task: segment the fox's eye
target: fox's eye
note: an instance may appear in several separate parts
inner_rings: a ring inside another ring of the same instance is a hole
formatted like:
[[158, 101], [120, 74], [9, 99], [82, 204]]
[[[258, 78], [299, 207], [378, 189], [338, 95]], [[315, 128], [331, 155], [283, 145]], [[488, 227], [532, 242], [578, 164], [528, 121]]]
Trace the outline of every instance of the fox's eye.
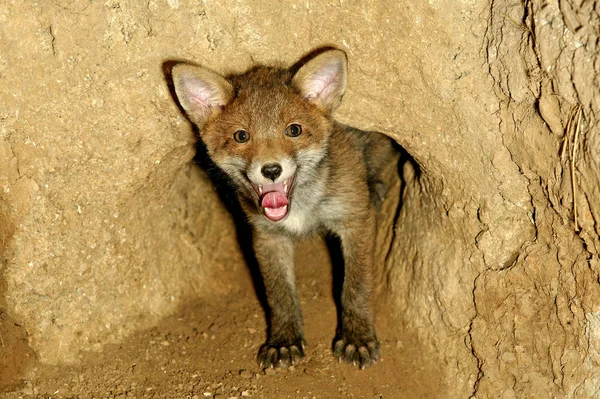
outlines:
[[286, 135], [290, 137], [295, 137], [299, 136], [302, 132], [302, 127], [298, 124], [291, 124], [286, 128], [285, 133]]
[[246, 142], [250, 139], [250, 135], [247, 131], [241, 130], [239, 130], [235, 132], [233, 136], [236, 141], [240, 143], [244, 143]]

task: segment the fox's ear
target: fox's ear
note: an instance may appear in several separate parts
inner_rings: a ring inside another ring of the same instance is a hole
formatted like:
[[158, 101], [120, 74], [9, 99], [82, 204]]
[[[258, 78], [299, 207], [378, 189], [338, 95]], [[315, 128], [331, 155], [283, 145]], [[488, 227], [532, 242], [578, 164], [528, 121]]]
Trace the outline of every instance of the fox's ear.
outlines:
[[347, 82], [347, 57], [345, 51], [334, 49], [323, 52], [311, 59], [306, 63], [297, 71], [292, 79], [293, 86], [308, 100], [314, 103], [321, 108], [331, 112], [339, 106], [345, 90]]
[[191, 120], [200, 128], [203, 126], [209, 117], [218, 113], [233, 97], [233, 87], [224, 77], [208, 69], [202, 67], [186, 64], [178, 64], [172, 68], [171, 73], [176, 94], [181, 105]]

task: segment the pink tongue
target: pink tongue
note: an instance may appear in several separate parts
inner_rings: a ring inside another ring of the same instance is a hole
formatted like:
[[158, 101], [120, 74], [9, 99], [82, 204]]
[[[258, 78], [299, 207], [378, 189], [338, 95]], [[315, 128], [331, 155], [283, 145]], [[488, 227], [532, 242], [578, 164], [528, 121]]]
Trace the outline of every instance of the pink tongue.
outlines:
[[286, 196], [282, 192], [276, 191], [272, 191], [264, 194], [261, 200], [261, 206], [265, 212], [265, 216], [272, 221], [278, 221], [282, 219], [287, 215], [288, 209], [288, 201]]
[[282, 193], [278, 191], [272, 191], [267, 193], [262, 197], [261, 204], [262, 208], [280, 208], [288, 204], [287, 197]]

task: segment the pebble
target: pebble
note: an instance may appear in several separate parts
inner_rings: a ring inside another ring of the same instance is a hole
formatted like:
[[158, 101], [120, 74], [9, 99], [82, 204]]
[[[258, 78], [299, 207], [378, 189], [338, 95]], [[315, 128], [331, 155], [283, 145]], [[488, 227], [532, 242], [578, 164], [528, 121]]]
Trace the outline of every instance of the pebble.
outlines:
[[271, 368], [268, 368], [264, 371], [266, 375], [272, 376], [277, 374], [275, 369]]
[[252, 328], [248, 328], [247, 330], [249, 334], [254, 334], [258, 331], [256, 329]]
[[164, 346], [168, 346], [171, 344], [166, 340], [165, 340], [161, 342], [161, 345]]
[[242, 378], [249, 379], [253, 377], [253, 373], [249, 371], [245, 370], [242, 370], [240, 373], [240, 375]]

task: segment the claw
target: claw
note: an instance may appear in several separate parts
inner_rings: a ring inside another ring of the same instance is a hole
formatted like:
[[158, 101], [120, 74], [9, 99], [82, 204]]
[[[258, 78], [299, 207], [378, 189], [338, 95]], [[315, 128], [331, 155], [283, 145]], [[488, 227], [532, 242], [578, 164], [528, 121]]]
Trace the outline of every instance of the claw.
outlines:
[[257, 361], [261, 369], [270, 368], [285, 368], [297, 363], [300, 359], [304, 357], [303, 343], [298, 341], [291, 344], [287, 344], [265, 343], [260, 349], [257, 357]]
[[355, 366], [357, 366], [362, 370], [374, 364], [379, 358], [379, 344], [375, 336], [367, 338], [356, 338], [352, 339], [344, 338], [339, 338], [334, 341], [333, 350], [335, 356], [338, 360], [340, 362], [344, 361]]

